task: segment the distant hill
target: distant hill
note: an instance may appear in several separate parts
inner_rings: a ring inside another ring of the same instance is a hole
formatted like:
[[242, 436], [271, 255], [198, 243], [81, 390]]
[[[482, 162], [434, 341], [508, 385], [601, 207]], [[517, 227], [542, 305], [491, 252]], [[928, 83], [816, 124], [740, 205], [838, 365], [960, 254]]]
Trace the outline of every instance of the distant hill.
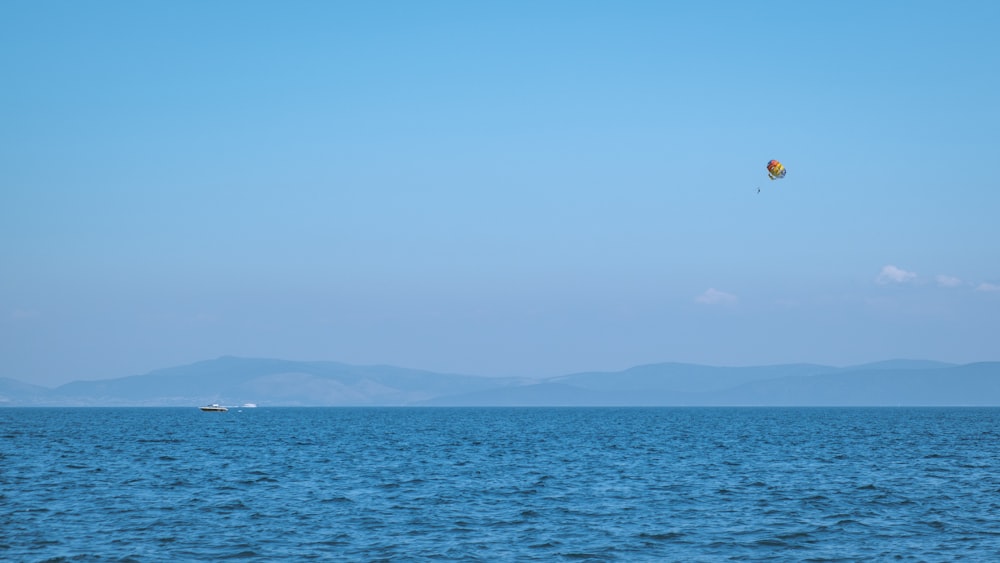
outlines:
[[0, 406], [15, 404], [30, 404], [44, 401], [49, 397], [51, 390], [44, 387], [23, 383], [13, 379], [0, 377]]
[[783, 378], [751, 382], [725, 391], [715, 398], [721, 403], [733, 405], [800, 406], [903, 406], [926, 405], [959, 406], [1000, 406], [1000, 361], [939, 368], [917, 367], [910, 369], [879, 369], [875, 368], [851, 369], [804, 378]]
[[266, 406], [1000, 406], [1000, 361], [958, 365], [929, 361], [895, 360], [842, 368], [809, 364], [738, 367], [721, 367], [675, 363], [643, 365], [616, 372], [586, 372], [539, 379], [509, 377], [499, 378], [440, 373], [389, 366], [361, 366], [332, 362], [312, 362], [226, 357], [154, 371], [146, 374], [96, 381], [78, 381], [50, 389], [0, 377], [0, 406], [193, 406], [211, 403], [234, 405], [251, 402]]
[[33, 403], [38, 405], [185, 406], [212, 403], [235, 405], [248, 402], [276, 406], [357, 406], [406, 405], [451, 393], [465, 393], [517, 384], [522, 380], [514, 378], [491, 378], [439, 373], [388, 366], [359, 366], [333, 362], [311, 362], [224, 357], [188, 365], [158, 370], [146, 374], [99, 381], [79, 381], [57, 387]]

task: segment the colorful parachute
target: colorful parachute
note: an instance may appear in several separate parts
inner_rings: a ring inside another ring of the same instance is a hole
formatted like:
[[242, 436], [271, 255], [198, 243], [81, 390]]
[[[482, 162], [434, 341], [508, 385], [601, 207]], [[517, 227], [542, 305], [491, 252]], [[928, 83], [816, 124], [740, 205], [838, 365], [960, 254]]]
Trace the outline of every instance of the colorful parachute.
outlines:
[[786, 173], [784, 166], [777, 160], [770, 160], [767, 165], [768, 175], [771, 180], [780, 179], [784, 177]]

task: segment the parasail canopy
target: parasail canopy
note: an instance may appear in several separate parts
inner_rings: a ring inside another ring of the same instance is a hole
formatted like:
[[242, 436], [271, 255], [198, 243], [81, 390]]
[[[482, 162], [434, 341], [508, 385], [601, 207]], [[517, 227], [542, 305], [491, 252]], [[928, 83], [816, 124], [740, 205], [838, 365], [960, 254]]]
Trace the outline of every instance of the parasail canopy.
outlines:
[[784, 167], [779, 161], [775, 160], [770, 160], [767, 164], [768, 175], [771, 180], [780, 179], [784, 177], [786, 173], [786, 169]]

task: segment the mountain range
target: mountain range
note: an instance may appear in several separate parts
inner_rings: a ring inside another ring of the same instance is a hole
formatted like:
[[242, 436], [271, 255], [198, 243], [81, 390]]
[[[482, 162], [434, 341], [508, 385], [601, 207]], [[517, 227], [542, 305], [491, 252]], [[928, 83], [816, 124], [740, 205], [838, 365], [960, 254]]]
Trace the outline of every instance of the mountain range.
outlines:
[[1000, 406], [1000, 362], [984, 362], [961, 365], [920, 360], [894, 360], [848, 367], [801, 364], [741, 367], [722, 367], [677, 363], [663, 363], [639, 366], [616, 372], [584, 372], [545, 378], [489, 377], [442, 373], [388, 366], [362, 366], [322, 361], [312, 362], [226, 357], [114, 379], [72, 382], [52, 389], [0, 377], [0, 406], [194, 406], [211, 403], [234, 405], [251, 402], [264, 406], [775, 406]]

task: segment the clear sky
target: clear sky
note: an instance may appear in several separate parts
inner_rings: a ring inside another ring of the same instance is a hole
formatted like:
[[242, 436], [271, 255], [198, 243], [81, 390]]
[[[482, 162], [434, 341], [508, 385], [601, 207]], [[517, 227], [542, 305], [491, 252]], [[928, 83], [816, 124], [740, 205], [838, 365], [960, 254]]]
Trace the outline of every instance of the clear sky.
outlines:
[[[251, 1], [67, 2], [7, 0], [0, 13], [0, 376], [50, 386], [78, 379], [105, 379], [227, 355], [391, 365], [470, 374], [542, 376], [666, 361], [737, 365], [807, 362], [844, 365], [901, 357], [966, 363], [1000, 357], [1000, 2], [752, 2], [470, 1], [274, 2]], [[764, 165], [773, 157], [786, 164], [787, 178], [769, 182]]]

